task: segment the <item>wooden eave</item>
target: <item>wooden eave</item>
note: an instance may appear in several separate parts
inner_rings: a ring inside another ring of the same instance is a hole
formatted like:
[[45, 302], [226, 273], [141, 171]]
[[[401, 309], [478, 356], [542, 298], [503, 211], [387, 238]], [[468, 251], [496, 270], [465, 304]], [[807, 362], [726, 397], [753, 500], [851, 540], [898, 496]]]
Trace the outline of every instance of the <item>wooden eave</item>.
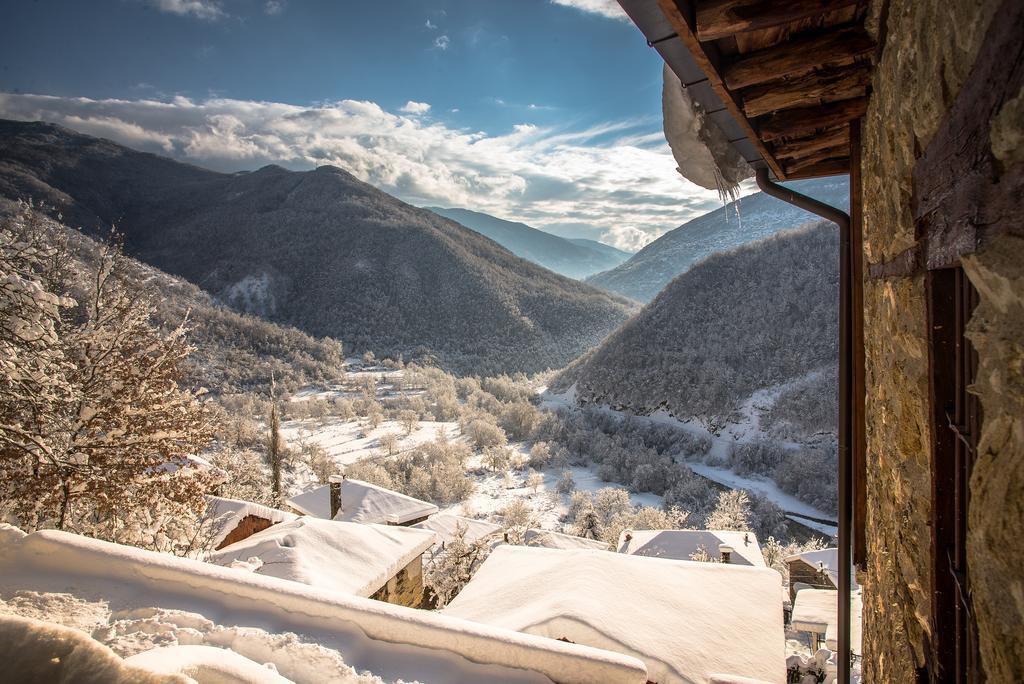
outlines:
[[[711, 89], [721, 106], [706, 113], [729, 117], [730, 130], [739, 132], [730, 140], [749, 163], [755, 153], [781, 181], [847, 173], [850, 169], [849, 123], [865, 114], [874, 43], [863, 28], [867, 0], [652, 0], [676, 35], [665, 37], [681, 43], [707, 82], [699, 84]], [[643, 0], [619, 0], [634, 21], [646, 11]], [[698, 83], [691, 75], [690, 80], [667, 58], [685, 85]], [[671, 47], [656, 46], [666, 58]]]

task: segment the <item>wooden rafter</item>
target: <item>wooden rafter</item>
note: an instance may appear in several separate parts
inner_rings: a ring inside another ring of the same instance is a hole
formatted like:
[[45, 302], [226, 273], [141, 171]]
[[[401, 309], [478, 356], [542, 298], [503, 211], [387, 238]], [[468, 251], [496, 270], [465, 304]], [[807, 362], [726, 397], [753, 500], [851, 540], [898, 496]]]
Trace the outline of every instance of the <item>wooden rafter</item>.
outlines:
[[797, 172], [817, 165], [828, 160], [839, 159], [843, 159], [849, 157], [849, 144], [846, 144], [820, 150], [801, 158], [791, 160], [786, 162], [785, 166], [788, 172]]
[[861, 27], [848, 27], [809, 37], [794, 39], [768, 48], [743, 55], [723, 68], [723, 80], [730, 89], [735, 90], [784, 78], [792, 78], [804, 75], [814, 70], [848, 66], [871, 54], [876, 44]]
[[696, 20], [696, 35], [704, 42], [727, 37], [739, 33], [759, 30], [773, 27], [840, 9], [856, 4], [857, 0], [707, 0], [697, 3]]
[[867, 106], [867, 99], [863, 97], [841, 101], [819, 106], [785, 110], [768, 116], [762, 117], [755, 121], [761, 140], [769, 141], [784, 138], [802, 137], [812, 135], [819, 129], [834, 127], [864, 116]]
[[773, 146], [773, 153], [781, 163], [785, 163], [789, 160], [806, 157], [821, 150], [839, 146], [849, 143], [849, 129], [847, 125], [842, 125], [808, 137], [781, 142]]
[[844, 158], [828, 159], [809, 166], [791, 171], [787, 170], [787, 174], [786, 178], [789, 180], [795, 180], [845, 174], [849, 173], [850, 161], [848, 157]]
[[744, 110], [748, 117], [754, 117], [781, 110], [849, 99], [865, 95], [869, 77], [867, 69], [856, 65], [852, 65], [843, 69], [821, 74], [815, 73], [805, 75], [798, 78], [752, 87], [741, 92]]
[[785, 173], [745, 116], [737, 96], [726, 87], [715, 66], [720, 60], [713, 47], [704, 45], [698, 40], [693, 27], [676, 0], [657, 0], [660, 8], [678, 36], [706, 76], [711, 87], [747, 137], [761, 155], [772, 171], [781, 179], [786, 179]]

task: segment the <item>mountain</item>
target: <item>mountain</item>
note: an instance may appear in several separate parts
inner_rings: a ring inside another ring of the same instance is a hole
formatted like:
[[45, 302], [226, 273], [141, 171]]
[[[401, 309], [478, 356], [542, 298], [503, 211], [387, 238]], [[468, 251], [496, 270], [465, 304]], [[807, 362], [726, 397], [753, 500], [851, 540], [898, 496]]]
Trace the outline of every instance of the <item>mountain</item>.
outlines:
[[432, 212], [455, 221], [497, 242], [516, 255], [571, 278], [581, 279], [595, 273], [613, 268], [628, 259], [630, 255], [615, 248], [593, 240], [572, 240], [553, 235], [521, 223], [508, 221], [485, 214], [465, 209], [453, 208], [427, 207]]
[[350, 349], [435, 356], [449, 368], [472, 372], [533, 371], [565, 365], [621, 324], [631, 312], [632, 303], [523, 261], [491, 240], [431, 212], [410, 206], [333, 166], [297, 173], [272, 165], [250, 173], [222, 174], [135, 150], [49, 124], [0, 121], [0, 195], [10, 198], [28, 197], [56, 205], [69, 223], [97, 232], [116, 224], [130, 255], [195, 284], [232, 308], [297, 328], [310, 335], [343, 340]]
[[[805, 223], [820, 220], [817, 216], [759, 192], [730, 203], [723, 207], [688, 222], [650, 243], [624, 263], [610, 270], [591, 276], [586, 282], [643, 302], [649, 302], [675, 277], [702, 259], [716, 252], [726, 251], [738, 246]], [[849, 205], [848, 179], [844, 176], [784, 183], [788, 187], [845, 210]]]
[[581, 238], [565, 238], [570, 242], [596, 250], [600, 252], [624, 261], [633, 255], [635, 252], [627, 252], [601, 242], [589, 239]]
[[823, 222], [779, 234], [705, 259], [672, 281], [652, 302], [593, 351], [562, 372], [552, 385], [562, 390], [576, 383], [575, 396], [580, 404], [605, 404], [640, 415], [663, 409], [682, 419], [696, 418], [721, 424], [754, 392], [784, 384], [789, 385], [776, 402], [778, 423], [803, 410], [804, 416], [795, 419], [804, 432], [834, 430], [835, 411], [834, 370], [837, 361], [838, 239], [834, 224]]

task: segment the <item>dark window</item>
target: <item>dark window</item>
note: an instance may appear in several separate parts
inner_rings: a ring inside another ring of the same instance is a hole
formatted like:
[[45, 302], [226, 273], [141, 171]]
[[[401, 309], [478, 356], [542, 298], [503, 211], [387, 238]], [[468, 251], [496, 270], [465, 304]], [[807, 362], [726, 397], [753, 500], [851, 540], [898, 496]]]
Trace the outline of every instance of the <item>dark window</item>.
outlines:
[[969, 483], [981, 421], [979, 401], [968, 389], [974, 381], [977, 369], [977, 355], [964, 331], [978, 300], [978, 295], [960, 267], [929, 271], [927, 275], [929, 306], [932, 467], [932, 563], [934, 632], [929, 677], [932, 683], [954, 684], [982, 682], [977, 657], [977, 638], [971, 603], [970, 576], [966, 555], [967, 520], [970, 503]]

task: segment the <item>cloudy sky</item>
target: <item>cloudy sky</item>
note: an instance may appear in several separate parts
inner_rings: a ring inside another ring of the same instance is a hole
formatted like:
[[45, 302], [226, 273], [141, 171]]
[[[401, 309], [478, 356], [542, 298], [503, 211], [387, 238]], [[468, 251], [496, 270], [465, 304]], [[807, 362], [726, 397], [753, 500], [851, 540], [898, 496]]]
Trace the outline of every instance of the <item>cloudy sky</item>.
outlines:
[[670, 229], [719, 205], [717, 196], [680, 178], [662, 134], [660, 116], [660, 59], [612, 0], [213, 0], [28, 0], [5, 5], [0, 32], [0, 118], [53, 121], [77, 130], [219, 170], [255, 169], [271, 162], [301, 170], [332, 163], [413, 204], [464, 207], [527, 223], [561, 235], [593, 238], [634, 250]]

